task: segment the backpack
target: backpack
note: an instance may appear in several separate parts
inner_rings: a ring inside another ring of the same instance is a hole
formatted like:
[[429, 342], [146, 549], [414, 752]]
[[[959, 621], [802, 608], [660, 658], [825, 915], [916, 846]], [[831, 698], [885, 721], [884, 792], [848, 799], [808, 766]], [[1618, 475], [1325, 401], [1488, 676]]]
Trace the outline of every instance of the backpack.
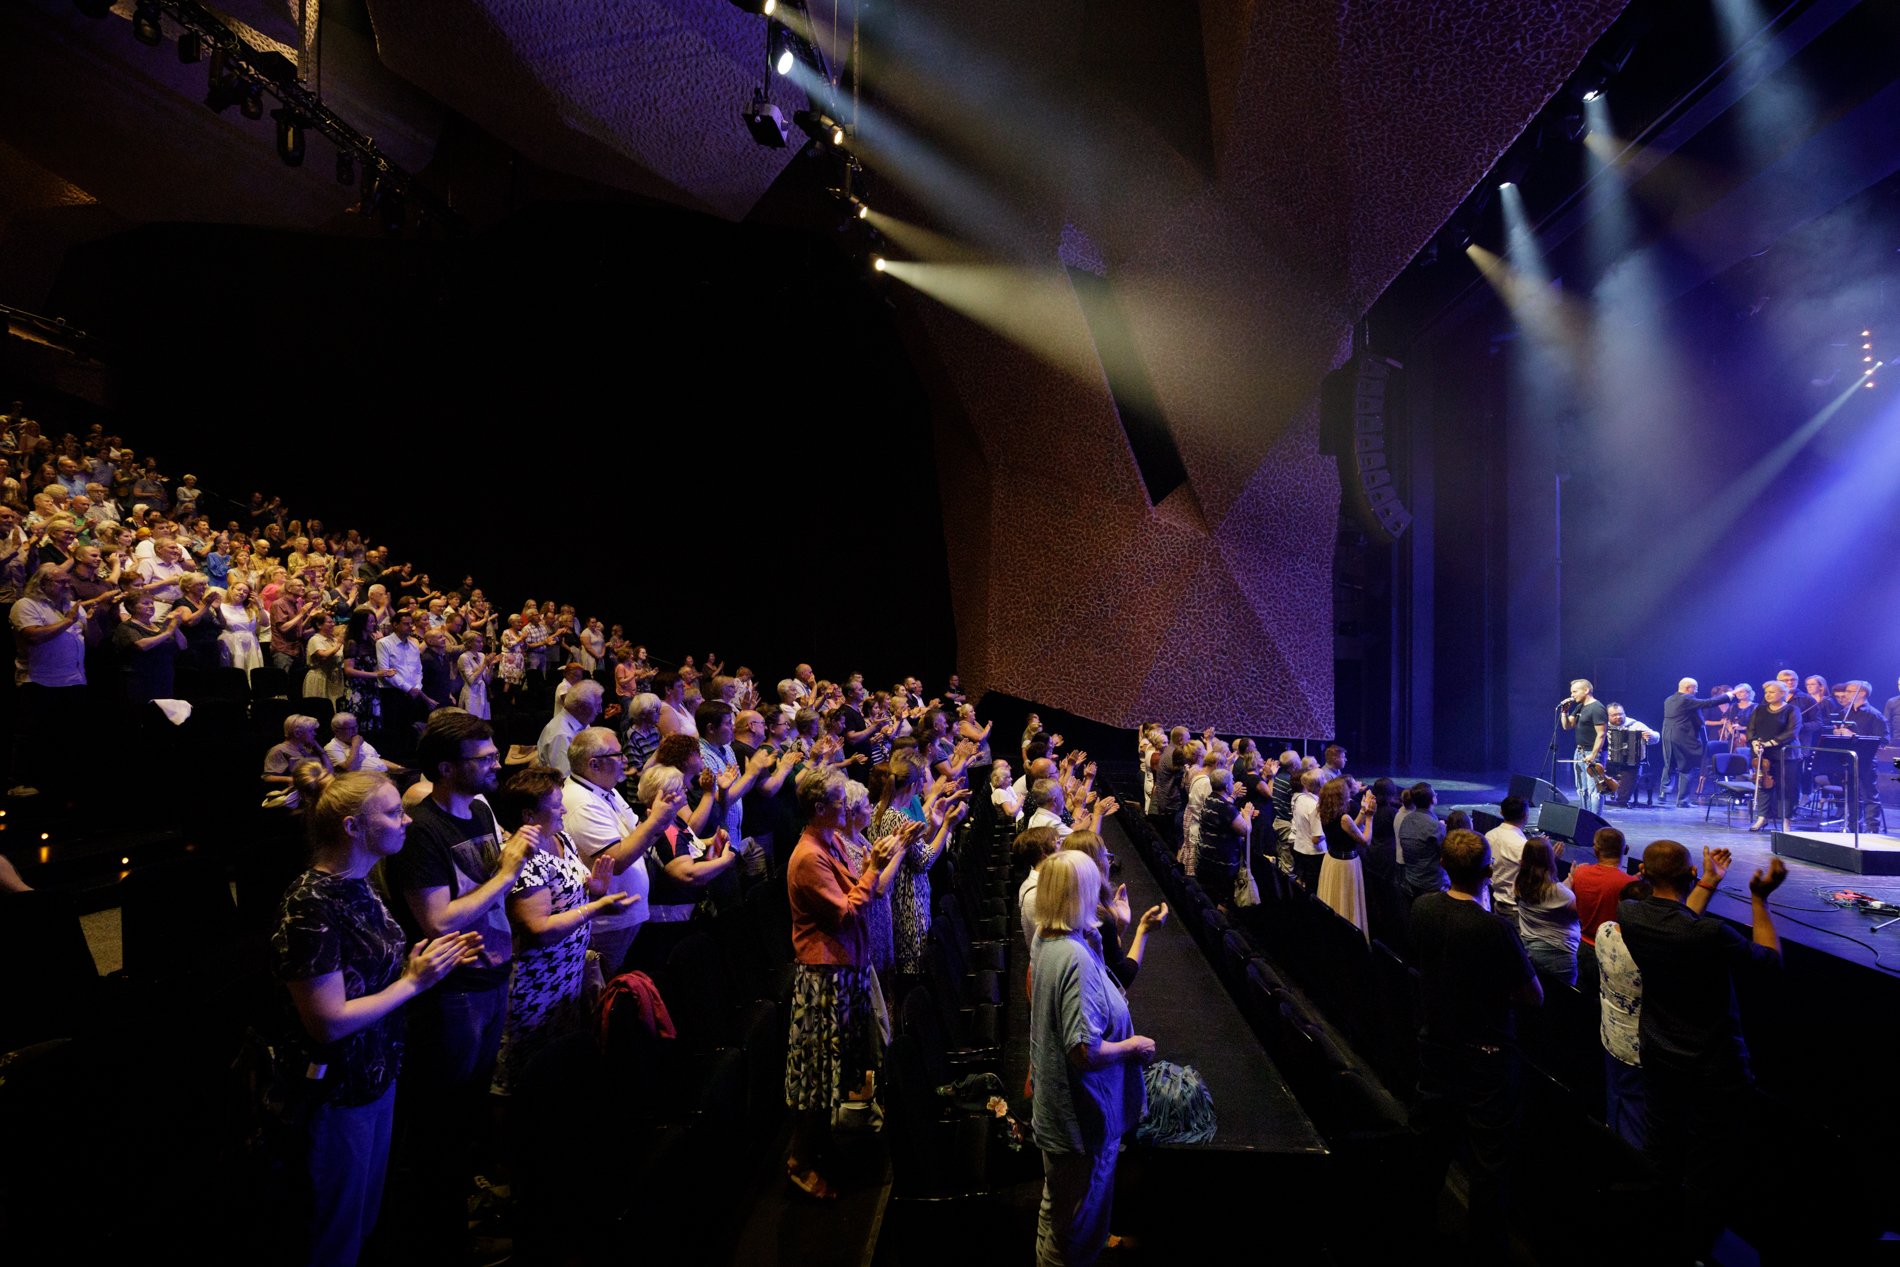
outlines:
[[1136, 1132], [1138, 1142], [1157, 1144], [1187, 1144], [1212, 1142], [1218, 1125], [1210, 1093], [1201, 1075], [1191, 1067], [1158, 1060], [1144, 1071], [1148, 1109]]

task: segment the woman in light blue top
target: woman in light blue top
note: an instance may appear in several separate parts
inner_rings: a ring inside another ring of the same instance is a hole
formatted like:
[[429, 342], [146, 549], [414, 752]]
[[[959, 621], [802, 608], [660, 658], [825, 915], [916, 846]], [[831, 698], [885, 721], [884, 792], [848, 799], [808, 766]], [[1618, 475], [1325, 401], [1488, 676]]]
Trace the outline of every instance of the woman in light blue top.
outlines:
[[1032, 947], [1030, 1041], [1034, 1137], [1044, 1156], [1045, 1185], [1038, 1222], [1037, 1260], [1040, 1267], [1082, 1267], [1095, 1261], [1107, 1241], [1116, 1161], [1122, 1136], [1139, 1124], [1147, 1109], [1143, 1068], [1156, 1058], [1153, 1040], [1134, 1034], [1125, 998], [1104, 965], [1096, 923], [1101, 879], [1093, 861], [1084, 853], [1063, 850], [1042, 861], [1036, 893], [1038, 931]]

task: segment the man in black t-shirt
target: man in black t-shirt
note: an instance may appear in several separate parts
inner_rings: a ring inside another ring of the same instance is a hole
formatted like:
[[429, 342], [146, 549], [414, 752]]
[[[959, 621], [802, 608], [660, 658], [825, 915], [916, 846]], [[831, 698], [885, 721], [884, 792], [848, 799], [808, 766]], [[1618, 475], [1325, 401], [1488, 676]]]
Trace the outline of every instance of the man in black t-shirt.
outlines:
[[1412, 925], [1424, 995], [1425, 1024], [1421, 1035], [1418, 1098], [1410, 1120], [1433, 1160], [1431, 1184], [1421, 1186], [1414, 1216], [1426, 1227], [1459, 1139], [1467, 1148], [1470, 1194], [1467, 1228], [1475, 1259], [1502, 1262], [1505, 1250], [1507, 1186], [1517, 1108], [1512, 1005], [1541, 1006], [1543, 993], [1512, 923], [1478, 905], [1491, 873], [1490, 850], [1484, 836], [1455, 830], [1444, 841], [1440, 863], [1449, 879], [1449, 891], [1423, 894], [1412, 905]]
[[484, 795], [495, 791], [501, 762], [488, 721], [454, 711], [433, 718], [417, 745], [417, 760], [432, 782], [432, 795], [414, 807], [402, 850], [380, 864], [390, 906], [410, 943], [460, 932], [479, 932], [483, 943], [476, 962], [455, 968], [438, 986], [409, 1005], [408, 1042], [400, 1078], [400, 1094], [409, 1101], [411, 1165], [418, 1175], [417, 1234], [429, 1247], [460, 1245], [467, 1239], [465, 1199], [472, 1183], [468, 1137], [485, 1129], [487, 1095], [507, 1013], [512, 935], [504, 903], [539, 840], [539, 828], [527, 826], [503, 843]]
[[1587, 768], [1592, 762], [1600, 762], [1608, 723], [1608, 708], [1593, 696], [1593, 684], [1584, 678], [1572, 681], [1570, 698], [1561, 707], [1563, 728], [1575, 730], [1574, 770], [1578, 803], [1588, 810], [1601, 811], [1601, 799], [1594, 779]]
[[1788, 874], [1779, 857], [1749, 880], [1753, 925], [1747, 938], [1727, 921], [1702, 914], [1729, 867], [1728, 851], [1704, 849], [1701, 877], [1681, 843], [1659, 839], [1645, 848], [1642, 874], [1652, 887], [1652, 897], [1618, 903], [1617, 918], [1625, 944], [1643, 979], [1639, 1030], [1647, 1121], [1647, 1149], [1666, 1176], [1683, 1180], [1689, 1195], [1681, 1228], [1689, 1243], [1681, 1247], [1683, 1260], [1705, 1256], [1747, 1180], [1739, 1168], [1747, 1158], [1756, 1097], [1733, 984], [1734, 976], [1778, 973], [1783, 963], [1767, 900]]

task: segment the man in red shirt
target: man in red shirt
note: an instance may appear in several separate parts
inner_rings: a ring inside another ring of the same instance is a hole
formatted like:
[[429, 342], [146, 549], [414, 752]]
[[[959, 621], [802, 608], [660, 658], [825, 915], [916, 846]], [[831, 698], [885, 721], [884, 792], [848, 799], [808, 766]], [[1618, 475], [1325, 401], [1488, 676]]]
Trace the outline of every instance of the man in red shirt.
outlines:
[[1582, 938], [1578, 959], [1578, 987], [1587, 992], [1595, 992], [1597, 977], [1595, 938], [1599, 926], [1607, 920], [1615, 920], [1620, 891], [1632, 880], [1622, 865], [1627, 846], [1623, 833], [1616, 828], [1604, 827], [1596, 832], [1592, 841], [1595, 863], [1573, 866], [1567, 881], [1575, 894]]

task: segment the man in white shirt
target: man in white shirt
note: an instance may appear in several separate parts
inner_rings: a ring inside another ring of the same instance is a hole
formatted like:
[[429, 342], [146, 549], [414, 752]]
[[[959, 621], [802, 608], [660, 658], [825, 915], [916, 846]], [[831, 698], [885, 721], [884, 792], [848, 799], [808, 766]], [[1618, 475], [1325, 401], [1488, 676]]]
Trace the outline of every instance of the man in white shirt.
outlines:
[[1194, 754], [1199, 747], [1198, 743], [1190, 747], [1191, 775], [1183, 823], [1183, 846], [1176, 858], [1191, 875], [1199, 857], [1200, 834], [1200, 816], [1211, 790], [1211, 773], [1222, 764], [1218, 752], [1210, 748], [1195, 761]]
[[384, 759], [370, 742], [361, 736], [357, 718], [349, 711], [334, 714], [331, 724], [333, 737], [324, 747], [337, 773], [357, 771], [398, 774], [406, 772], [404, 767], [393, 765]]
[[1102, 797], [1085, 813], [1076, 815], [1076, 821], [1072, 827], [1061, 820], [1067, 805], [1062, 785], [1057, 779], [1039, 779], [1031, 785], [1032, 798], [1037, 807], [1024, 824], [1024, 830], [1045, 826], [1055, 828], [1059, 840], [1065, 838], [1075, 830], [1086, 830], [1099, 833], [1102, 818], [1117, 812], [1118, 805], [1113, 797]]
[[563, 703], [543, 729], [537, 744], [536, 761], [569, 775], [569, 747], [574, 738], [593, 724], [600, 712], [603, 690], [598, 682], [584, 681], [572, 687], [565, 697]]
[[567, 754], [571, 775], [562, 790], [566, 832], [589, 867], [597, 873], [612, 871], [605, 891], [626, 893], [633, 899], [630, 906], [592, 921], [590, 947], [600, 953], [604, 975], [611, 978], [620, 972], [627, 953], [648, 916], [649, 875], [644, 858], [652, 840], [660, 836], [686, 802], [683, 794], [677, 802], [662, 801], [642, 822], [616, 787], [625, 773], [625, 760], [618, 737], [606, 727], [587, 727], [569, 742]]
[[406, 611], [396, 619], [393, 629], [375, 642], [378, 670], [393, 670], [392, 676], [383, 679], [380, 691], [383, 737], [399, 760], [411, 758], [421, 725], [426, 721], [428, 711], [448, 701], [430, 701], [423, 695], [420, 649], [413, 636], [413, 616]]
[[1292, 844], [1294, 856], [1294, 874], [1311, 892], [1316, 893], [1321, 864], [1325, 854], [1324, 835], [1318, 815], [1317, 793], [1326, 780], [1317, 768], [1300, 772], [1299, 780], [1301, 790], [1292, 795]]
[[1638, 1150], [1646, 1145], [1646, 1101], [1642, 1077], [1639, 1036], [1643, 978], [1623, 940], [1619, 923], [1612, 920], [1599, 924], [1595, 939], [1600, 1009], [1600, 1038], [1606, 1054], [1607, 1125]]
[[1029, 761], [1025, 768], [1025, 774], [1013, 781], [1011, 791], [1018, 806], [1018, 817], [1023, 812], [1021, 808], [1027, 801], [1030, 787], [1034, 782], [1044, 779], [1054, 779], [1058, 777], [1059, 769], [1057, 761], [1046, 757], [1038, 757]]
[[1524, 829], [1528, 819], [1528, 807], [1521, 797], [1507, 797], [1500, 805], [1501, 824], [1485, 834], [1492, 850], [1493, 870], [1490, 883], [1491, 910], [1516, 924], [1517, 920], [1514, 886], [1527, 836]]
[[154, 619], [161, 620], [182, 597], [179, 579], [192, 573], [191, 564], [185, 559], [183, 548], [171, 537], [157, 537], [141, 545], [155, 543], [153, 556], [140, 561], [137, 572], [147, 586], [156, 584], [162, 586], [151, 591], [155, 600]]

